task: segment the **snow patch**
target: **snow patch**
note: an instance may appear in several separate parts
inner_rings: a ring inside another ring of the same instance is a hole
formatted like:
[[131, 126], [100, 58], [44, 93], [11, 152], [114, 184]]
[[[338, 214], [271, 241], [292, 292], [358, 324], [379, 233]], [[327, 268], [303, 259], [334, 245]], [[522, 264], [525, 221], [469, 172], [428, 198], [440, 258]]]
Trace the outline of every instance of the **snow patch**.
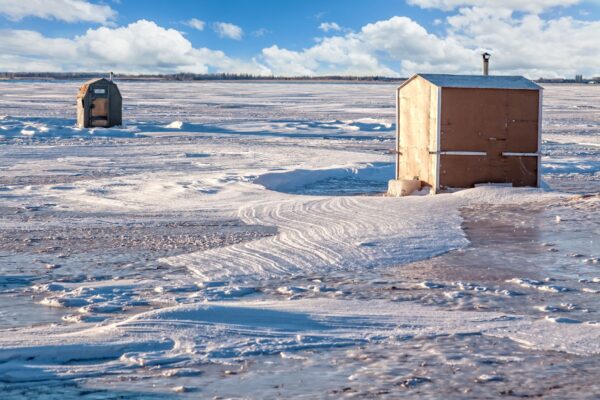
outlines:
[[176, 120], [172, 122], [166, 125], [165, 124], [165, 128], [170, 129], [181, 129], [183, 126], [183, 122], [178, 120]]

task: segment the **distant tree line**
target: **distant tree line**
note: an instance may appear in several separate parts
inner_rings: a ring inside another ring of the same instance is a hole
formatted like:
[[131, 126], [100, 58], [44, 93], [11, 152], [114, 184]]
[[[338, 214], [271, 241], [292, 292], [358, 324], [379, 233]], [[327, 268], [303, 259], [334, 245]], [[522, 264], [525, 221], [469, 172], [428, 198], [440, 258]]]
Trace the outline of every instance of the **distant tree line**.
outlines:
[[[387, 82], [402, 81], [407, 78], [396, 78], [381, 76], [340, 76], [336, 75], [320, 76], [270, 76], [249, 74], [217, 73], [195, 74], [193, 73], [179, 73], [175, 74], [114, 74], [115, 79], [124, 80], [156, 80], [179, 81], [213, 81], [217, 80], [234, 81], [245, 80], [268, 81], [291, 81], [296, 80], [319, 81], [378, 81]], [[0, 72], [0, 79], [50, 79], [57, 80], [80, 79], [89, 79], [104, 75], [108, 78], [109, 73], [104, 72]]]
[[[119, 80], [155, 80], [178, 81], [256, 81], [337, 81], [388, 82], [401, 82], [408, 78], [400, 78], [381, 76], [348, 76], [338, 75], [316, 76], [280, 76], [272, 75], [268, 76], [243, 73], [238, 74], [230, 73], [207, 73], [203, 74], [187, 73], [179, 73], [175, 74], [114, 74], [115, 78]], [[104, 76], [108, 78], [109, 73], [105, 72], [0, 72], [0, 79], [43, 79], [54, 80], [87, 79]], [[535, 81], [541, 83], [600, 83], [600, 77], [584, 78], [580, 76], [579, 79], [555, 78], [539, 78]]]
[[536, 82], [541, 83], [600, 83], [600, 77], [597, 77], [585, 78], [581, 76], [577, 79], [559, 78], [540, 78], [536, 80]]

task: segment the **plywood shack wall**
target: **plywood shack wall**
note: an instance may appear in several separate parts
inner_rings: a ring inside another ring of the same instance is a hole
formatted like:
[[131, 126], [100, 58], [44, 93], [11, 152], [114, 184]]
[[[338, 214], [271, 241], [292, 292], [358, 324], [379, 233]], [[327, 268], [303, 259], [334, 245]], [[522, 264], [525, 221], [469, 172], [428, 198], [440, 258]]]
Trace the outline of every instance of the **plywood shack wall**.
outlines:
[[440, 89], [418, 76], [397, 91], [397, 105], [398, 109], [397, 130], [397, 168], [396, 179], [405, 180], [418, 179], [436, 188], [437, 181], [437, 160], [436, 155], [431, 153], [437, 151], [438, 139], [438, 128]]
[[445, 188], [468, 188], [480, 183], [509, 183], [515, 186], [540, 186], [540, 152], [541, 90], [501, 88], [440, 87], [417, 75], [397, 90], [397, 163], [396, 180], [418, 180], [438, 191]]
[[[441, 100], [440, 135], [440, 164], [439, 181], [440, 187], [471, 187], [478, 183], [492, 182], [497, 183], [510, 183], [514, 186], [538, 186], [538, 176], [537, 156], [531, 155], [538, 153], [539, 103], [539, 90], [451, 88], [443, 88]], [[447, 154], [453, 152], [474, 152], [472, 155]], [[527, 156], [505, 155], [510, 153], [532, 154]]]

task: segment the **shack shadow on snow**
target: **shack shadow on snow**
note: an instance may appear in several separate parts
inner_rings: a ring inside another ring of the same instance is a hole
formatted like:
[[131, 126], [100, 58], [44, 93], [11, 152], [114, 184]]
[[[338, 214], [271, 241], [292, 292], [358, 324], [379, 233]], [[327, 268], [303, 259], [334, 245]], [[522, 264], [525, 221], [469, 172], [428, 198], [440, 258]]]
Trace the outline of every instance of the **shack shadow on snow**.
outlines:
[[318, 170], [310, 169], [299, 169], [290, 171], [269, 173], [260, 176], [253, 182], [271, 190], [285, 193], [322, 196], [345, 196], [372, 194], [382, 194], [386, 192], [388, 181], [394, 177], [394, 163], [375, 162], [355, 168], [344, 167]]

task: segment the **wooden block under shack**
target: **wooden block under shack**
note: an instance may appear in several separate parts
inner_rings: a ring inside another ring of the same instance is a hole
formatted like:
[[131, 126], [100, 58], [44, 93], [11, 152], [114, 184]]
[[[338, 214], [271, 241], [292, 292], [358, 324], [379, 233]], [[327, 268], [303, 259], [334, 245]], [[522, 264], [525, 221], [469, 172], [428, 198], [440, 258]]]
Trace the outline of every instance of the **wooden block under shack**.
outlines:
[[421, 180], [390, 180], [388, 183], [388, 195], [396, 197], [407, 196], [411, 194], [416, 191], [420, 190], [422, 186]]

